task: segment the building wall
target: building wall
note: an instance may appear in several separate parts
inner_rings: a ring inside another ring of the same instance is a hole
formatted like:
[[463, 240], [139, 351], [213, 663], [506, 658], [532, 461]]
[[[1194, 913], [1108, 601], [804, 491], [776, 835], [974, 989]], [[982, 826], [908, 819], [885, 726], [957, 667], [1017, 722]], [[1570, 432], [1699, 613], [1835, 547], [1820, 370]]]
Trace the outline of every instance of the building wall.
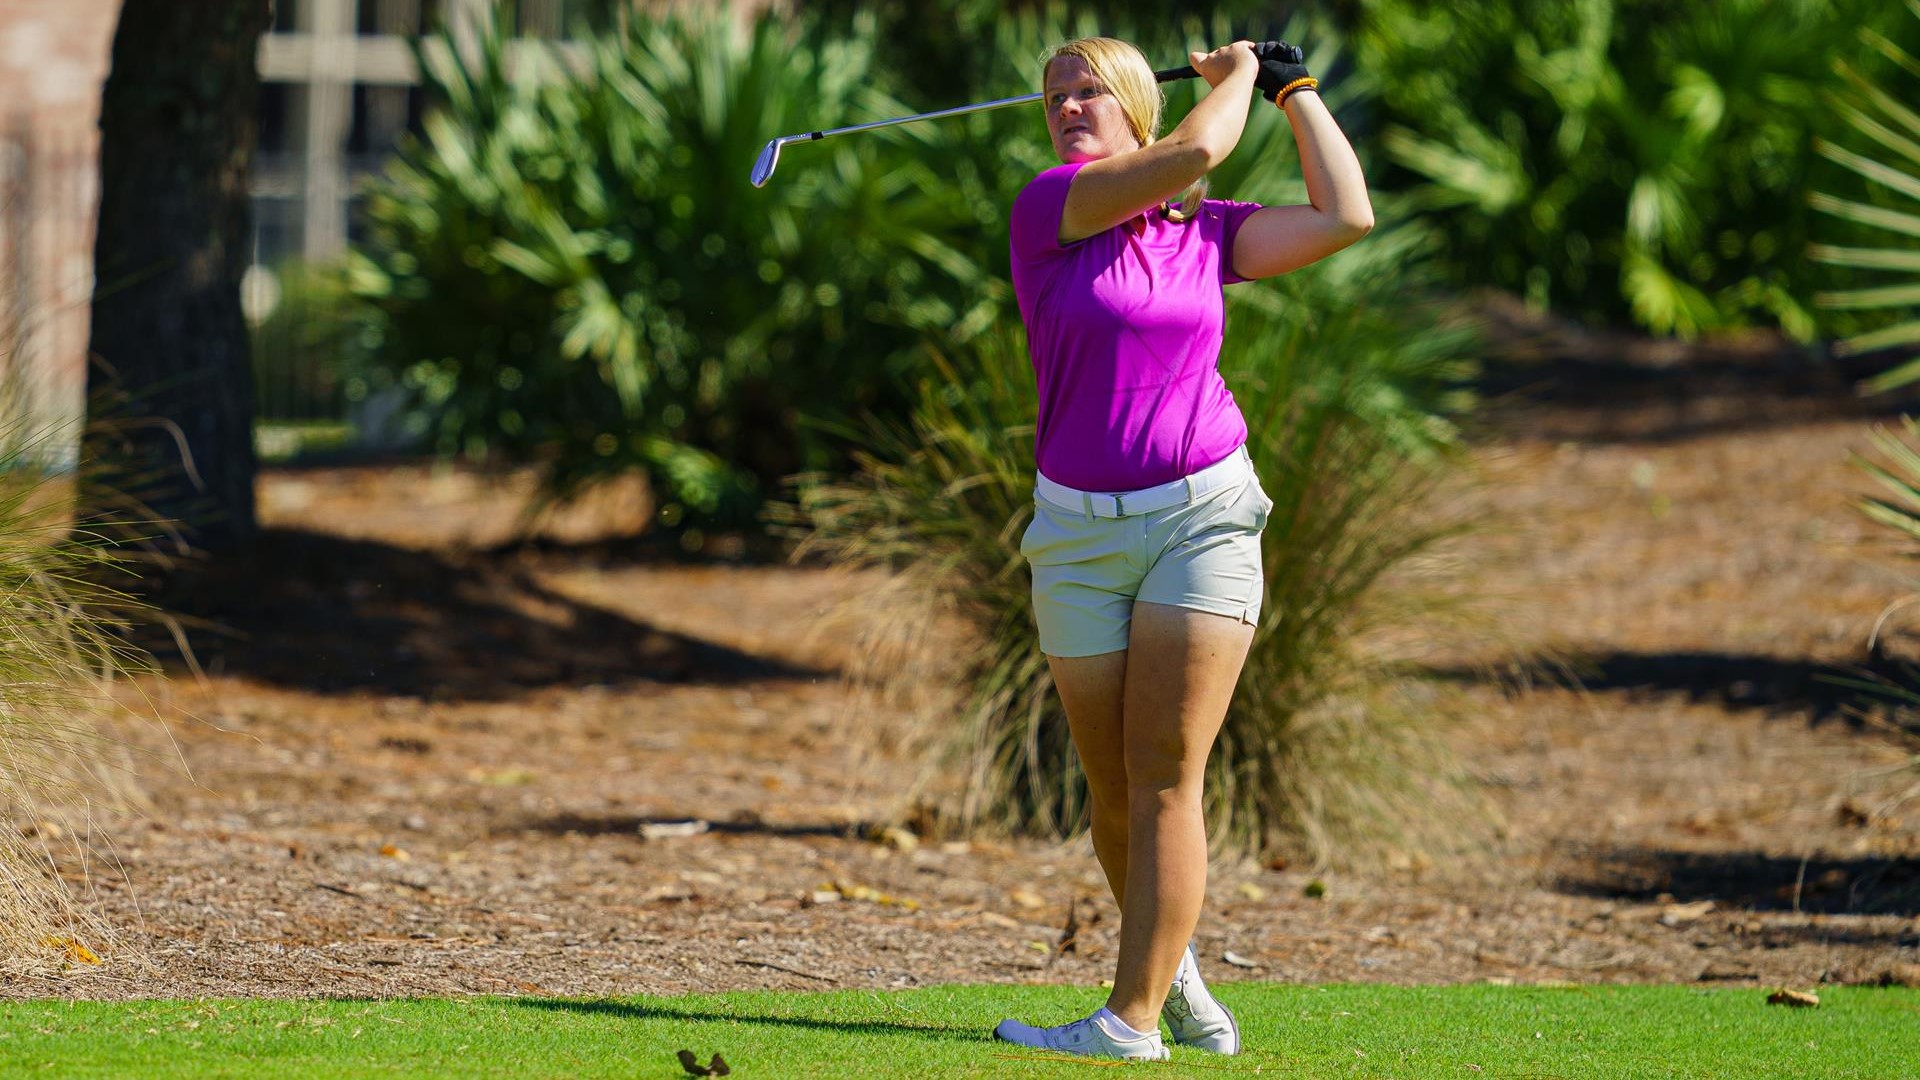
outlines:
[[121, 0], [0, 0], [0, 426], [0, 436], [65, 428], [65, 436], [41, 445], [58, 465], [70, 463], [77, 424], [84, 416], [85, 364], [97, 199], [98, 110]]

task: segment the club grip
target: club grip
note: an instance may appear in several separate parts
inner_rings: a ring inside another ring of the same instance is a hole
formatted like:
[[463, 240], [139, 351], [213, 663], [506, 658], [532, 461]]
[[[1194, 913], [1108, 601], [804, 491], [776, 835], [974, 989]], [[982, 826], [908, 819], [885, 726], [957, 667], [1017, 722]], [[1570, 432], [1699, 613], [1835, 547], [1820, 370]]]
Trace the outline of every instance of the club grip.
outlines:
[[[1188, 65], [1180, 67], [1161, 70], [1154, 72], [1155, 81], [1162, 83], [1200, 77], [1194, 66]], [[1304, 50], [1298, 46], [1288, 46], [1278, 54], [1280, 59], [1296, 64], [1304, 62]]]

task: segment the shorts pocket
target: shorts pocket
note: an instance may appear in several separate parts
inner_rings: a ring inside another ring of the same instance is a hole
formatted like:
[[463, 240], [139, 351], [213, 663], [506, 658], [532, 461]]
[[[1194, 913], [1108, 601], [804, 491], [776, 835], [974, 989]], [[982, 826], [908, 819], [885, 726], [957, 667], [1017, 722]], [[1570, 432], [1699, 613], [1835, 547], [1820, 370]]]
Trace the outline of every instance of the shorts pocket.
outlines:
[[1036, 501], [1033, 506], [1031, 519], [1022, 534], [1019, 545], [1019, 553], [1030, 560], [1057, 537], [1057, 527], [1049, 519], [1046, 507]]

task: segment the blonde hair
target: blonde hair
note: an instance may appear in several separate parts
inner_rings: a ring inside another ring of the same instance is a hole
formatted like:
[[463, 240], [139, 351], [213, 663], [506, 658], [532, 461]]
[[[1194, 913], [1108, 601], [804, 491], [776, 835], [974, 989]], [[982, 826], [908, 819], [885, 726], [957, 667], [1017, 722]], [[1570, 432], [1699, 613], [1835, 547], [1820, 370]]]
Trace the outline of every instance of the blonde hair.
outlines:
[[[1162, 118], [1164, 99], [1149, 62], [1135, 45], [1118, 39], [1103, 37], [1086, 37], [1067, 41], [1050, 49], [1043, 66], [1043, 77], [1055, 60], [1069, 56], [1083, 60], [1095, 78], [1116, 98], [1138, 144], [1144, 148], [1157, 139]], [[1181, 194], [1178, 211], [1162, 205], [1169, 220], [1184, 222], [1196, 216], [1209, 188], [1204, 174]]]

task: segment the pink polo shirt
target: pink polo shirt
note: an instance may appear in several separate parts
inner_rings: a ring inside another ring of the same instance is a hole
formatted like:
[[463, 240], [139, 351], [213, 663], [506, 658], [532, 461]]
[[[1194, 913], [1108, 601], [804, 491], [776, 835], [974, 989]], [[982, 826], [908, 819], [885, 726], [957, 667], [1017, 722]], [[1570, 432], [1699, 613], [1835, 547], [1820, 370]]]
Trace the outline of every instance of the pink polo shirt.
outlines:
[[1208, 199], [1195, 219], [1179, 224], [1154, 211], [1063, 247], [1058, 242], [1061, 215], [1070, 182], [1082, 164], [1066, 164], [1043, 171], [1018, 194], [1010, 211], [1012, 282], [1027, 333], [1039, 398], [1036, 462], [1041, 474], [1068, 487], [1101, 492], [1132, 491], [1178, 479], [1226, 458], [1247, 440], [1246, 424], [1217, 367], [1224, 326], [1224, 285], [1243, 281], [1231, 271], [1232, 240], [1240, 225], [1260, 207], [1252, 203]]

